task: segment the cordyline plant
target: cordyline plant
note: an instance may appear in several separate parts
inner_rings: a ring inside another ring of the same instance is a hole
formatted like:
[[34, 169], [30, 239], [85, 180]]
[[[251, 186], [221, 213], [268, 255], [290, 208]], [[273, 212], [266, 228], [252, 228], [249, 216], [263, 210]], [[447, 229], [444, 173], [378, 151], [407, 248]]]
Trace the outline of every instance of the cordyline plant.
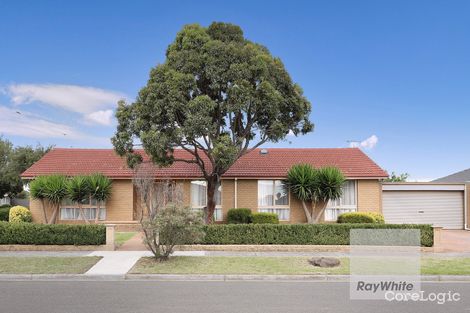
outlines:
[[97, 201], [97, 207], [95, 217], [95, 223], [98, 223], [101, 208], [101, 204], [106, 202], [111, 195], [112, 189], [112, 181], [107, 177], [100, 173], [96, 173], [88, 176], [88, 181], [90, 192], [91, 197]]
[[53, 212], [51, 217], [48, 222], [48, 224], [53, 224], [56, 222], [60, 207], [61, 202], [66, 198], [68, 194], [67, 189], [67, 183], [68, 183], [67, 179], [64, 175], [58, 174], [54, 174], [46, 176], [43, 188], [44, 197], [48, 204], [52, 206]]
[[[141, 89], [135, 102], [129, 105], [120, 100], [116, 114], [118, 121], [117, 131], [112, 141], [118, 154], [126, 157], [130, 168], [143, 161], [142, 155], [134, 150], [134, 143], [138, 142], [149, 156], [152, 162], [159, 166], [169, 166], [175, 162], [184, 162], [197, 165], [207, 184], [207, 195], [206, 222], [212, 222], [215, 208], [215, 192], [221, 177], [239, 158], [267, 142], [277, 142], [283, 139], [290, 133], [296, 136], [312, 131], [313, 126], [309, 119], [311, 106], [298, 85], [293, 82], [280, 59], [272, 56], [267, 48], [246, 39], [240, 27], [230, 24], [213, 22], [208, 28], [196, 24], [184, 26], [166, 52], [166, 60], [151, 70], [147, 85]], [[190, 157], [180, 157], [174, 153], [176, 149], [184, 150]]]
[[91, 193], [89, 180], [88, 176], [75, 176], [67, 181], [67, 195], [70, 200], [76, 203], [79, 209], [79, 215], [88, 225], [89, 221], [85, 216], [83, 210], [83, 202], [88, 199]]
[[345, 182], [345, 178], [341, 171], [335, 167], [325, 167], [317, 169], [308, 164], [300, 164], [290, 167], [292, 168], [288, 171], [286, 183], [293, 194], [301, 201], [308, 224], [318, 223], [329, 201], [339, 199], [342, 194], [342, 187]]
[[45, 202], [46, 198], [46, 192], [45, 194], [46, 186], [47, 176], [38, 176], [38, 177], [31, 181], [29, 185], [29, 187], [30, 195], [32, 199], [40, 201], [43, 215], [43, 222], [47, 224], [48, 220], [46, 210], [46, 206]]

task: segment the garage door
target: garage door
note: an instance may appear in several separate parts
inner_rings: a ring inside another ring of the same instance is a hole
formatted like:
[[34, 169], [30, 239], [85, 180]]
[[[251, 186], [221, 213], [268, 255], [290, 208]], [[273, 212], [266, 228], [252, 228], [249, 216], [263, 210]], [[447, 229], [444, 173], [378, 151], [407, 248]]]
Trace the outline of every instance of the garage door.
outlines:
[[384, 217], [387, 223], [396, 223], [431, 224], [435, 226], [440, 226], [449, 229], [464, 229], [464, 200], [462, 191], [383, 191], [383, 211]]

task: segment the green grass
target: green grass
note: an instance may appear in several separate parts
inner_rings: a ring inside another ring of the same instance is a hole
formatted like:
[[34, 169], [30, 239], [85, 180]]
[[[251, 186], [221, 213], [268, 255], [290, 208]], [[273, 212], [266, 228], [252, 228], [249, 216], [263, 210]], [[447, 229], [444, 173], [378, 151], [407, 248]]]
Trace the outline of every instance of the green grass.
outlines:
[[138, 232], [116, 232], [115, 235], [115, 244], [118, 246], [122, 245], [124, 243], [133, 237]]
[[87, 271], [102, 258], [100, 257], [0, 257], [0, 273], [3, 274], [81, 274]]
[[[340, 258], [341, 262], [341, 266], [334, 268], [326, 268], [314, 267], [308, 263], [308, 257], [196, 257], [180, 256], [170, 258], [170, 260], [163, 262], [156, 261], [152, 258], [141, 258], [135, 266], [131, 269], [130, 273], [135, 274], [258, 274], [262, 275], [277, 274], [281, 275], [320, 274], [349, 274], [349, 258]], [[423, 257], [421, 264], [421, 274], [426, 275], [470, 275], [470, 258], [433, 258]]]

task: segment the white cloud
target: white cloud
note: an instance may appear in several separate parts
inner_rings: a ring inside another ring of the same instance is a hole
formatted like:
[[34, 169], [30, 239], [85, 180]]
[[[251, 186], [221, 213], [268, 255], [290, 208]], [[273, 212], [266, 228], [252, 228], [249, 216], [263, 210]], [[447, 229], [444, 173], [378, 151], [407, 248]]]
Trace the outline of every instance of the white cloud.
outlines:
[[91, 113], [86, 115], [85, 118], [88, 122], [92, 123], [96, 123], [107, 126], [111, 125], [114, 114], [113, 110], [109, 109], [110, 110], [102, 110], [94, 112]]
[[84, 86], [56, 84], [12, 84], [5, 87], [4, 91], [11, 99], [14, 104], [27, 104], [35, 102], [40, 102], [44, 104], [83, 114], [83, 115], [90, 114], [100, 110], [114, 108], [119, 100], [125, 97], [122, 93], [96, 88]]
[[375, 135], [373, 135], [360, 142], [350, 142], [350, 147], [363, 148], [368, 149], [372, 149], [376, 146], [378, 142], [378, 137]]
[[29, 113], [23, 112], [20, 114], [15, 110], [0, 105], [0, 133], [32, 138], [58, 138], [79, 139], [83, 139], [87, 137], [86, 135], [79, 132], [67, 125], [51, 122]]

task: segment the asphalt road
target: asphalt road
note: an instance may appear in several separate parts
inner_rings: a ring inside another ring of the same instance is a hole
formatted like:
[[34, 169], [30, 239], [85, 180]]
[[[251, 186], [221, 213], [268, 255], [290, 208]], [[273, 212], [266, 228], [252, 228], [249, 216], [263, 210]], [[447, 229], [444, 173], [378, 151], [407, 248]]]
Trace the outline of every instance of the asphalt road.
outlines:
[[169, 282], [146, 281], [4, 281], [0, 283], [0, 313], [24, 313], [28, 312], [41, 313], [92, 313], [115, 313], [164, 312], [168, 313], [189, 312], [202, 312], [206, 313], [219, 312], [229, 313], [254, 312], [334, 312], [363, 313], [374, 312], [389, 313], [447, 312], [451, 313], [470, 312], [470, 283], [443, 283], [423, 284], [423, 289], [427, 292], [458, 292], [463, 296], [461, 301], [438, 305], [432, 302], [410, 303], [402, 303], [382, 301], [349, 300], [349, 283], [329, 282]]

